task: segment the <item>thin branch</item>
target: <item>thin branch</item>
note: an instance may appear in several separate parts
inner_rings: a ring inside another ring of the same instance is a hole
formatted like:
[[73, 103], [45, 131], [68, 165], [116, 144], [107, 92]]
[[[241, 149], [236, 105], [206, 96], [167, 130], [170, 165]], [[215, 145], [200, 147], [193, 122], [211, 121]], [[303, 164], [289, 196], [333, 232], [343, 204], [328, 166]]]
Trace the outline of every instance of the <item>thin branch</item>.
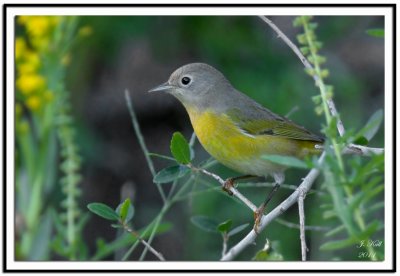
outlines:
[[[311, 70], [314, 69], [313, 67], [308, 60], [304, 56], [298, 48], [280, 29], [268, 18], [264, 16], [259, 16], [259, 18], [269, 25], [278, 35], [293, 51], [298, 57], [306, 68]], [[326, 102], [327, 102], [330, 111], [332, 115], [333, 116], [337, 117], [337, 128], [340, 135], [340, 136], [344, 136], [345, 130], [343, 124], [339, 117], [334, 103], [333, 100], [328, 98]], [[320, 78], [314, 72], [313, 77], [313, 78], [318, 84], [320, 80]]]
[[[384, 154], [384, 149], [382, 148], [376, 148], [368, 147], [354, 144], [350, 144], [344, 149], [343, 153], [352, 153], [369, 156], [369, 155], [376, 154]], [[359, 153], [356, 153], [357, 152]]]
[[[251, 209], [255, 213], [257, 209], [256, 205], [255, 205], [243, 195], [234, 187], [229, 187], [228, 190], [235, 196]], [[191, 168], [199, 171], [206, 175], [207, 175], [215, 179], [216, 180], [224, 187], [225, 181], [219, 176], [204, 169], [195, 168], [193, 167], [189, 167]]]
[[[330, 227], [320, 226], [304, 225], [304, 229], [307, 231], [328, 231], [332, 229]], [[300, 229], [300, 225], [295, 223], [289, 222], [285, 220], [277, 218], [275, 221], [289, 228]]]
[[[154, 165], [150, 157], [150, 154], [145, 143], [143, 136], [141, 132], [139, 124], [132, 106], [130, 95], [128, 90], [126, 88], [125, 93], [126, 102], [129, 110], [129, 112], [131, 117], [132, 123], [134, 129], [140, 145], [145, 156], [148, 166], [153, 177], [154, 177], [156, 173], [154, 167]], [[166, 197], [164, 192], [161, 187], [161, 185], [156, 185], [157, 188], [161, 196], [164, 203], [166, 202]]]
[[[313, 168], [307, 175], [303, 180], [297, 190], [293, 192], [290, 196], [268, 214], [262, 217], [261, 221], [259, 225], [258, 230], [260, 232], [270, 223], [294, 204], [296, 203], [299, 196], [300, 190], [305, 193], [309, 191], [320, 172], [317, 168]], [[249, 245], [253, 244], [258, 234], [253, 229], [238, 243], [230, 249], [227, 253], [221, 260], [224, 261], [232, 260]], [[322, 164], [322, 163], [325, 158], [325, 152], [323, 152], [318, 161], [318, 164]]]
[[227, 245], [229, 237], [228, 237], [227, 233], [223, 233], [223, 241], [222, 250], [221, 257], [224, 257], [226, 254], [227, 249]]
[[126, 231], [130, 233], [130, 234], [136, 238], [151, 252], [160, 260], [163, 261], [165, 261], [165, 259], [161, 253], [157, 251], [148, 243], [142, 238], [141, 238], [139, 234], [134, 231], [130, 228], [129, 227], [126, 223], [122, 223], [123, 226]]
[[300, 191], [298, 199], [299, 217], [300, 231], [301, 249], [302, 261], [306, 261], [306, 255], [307, 247], [305, 239], [305, 224], [304, 205], [304, 201], [305, 195], [304, 191], [300, 189]]

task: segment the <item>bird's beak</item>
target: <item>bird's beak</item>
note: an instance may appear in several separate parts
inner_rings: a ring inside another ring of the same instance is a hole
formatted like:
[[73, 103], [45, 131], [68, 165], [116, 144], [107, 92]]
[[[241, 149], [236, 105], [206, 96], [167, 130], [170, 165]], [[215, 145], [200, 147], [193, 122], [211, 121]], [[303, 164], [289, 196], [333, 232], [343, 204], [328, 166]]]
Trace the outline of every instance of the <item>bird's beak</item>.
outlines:
[[167, 82], [166, 82], [162, 84], [149, 90], [148, 92], [166, 91], [173, 88], [173, 86], [172, 86]]

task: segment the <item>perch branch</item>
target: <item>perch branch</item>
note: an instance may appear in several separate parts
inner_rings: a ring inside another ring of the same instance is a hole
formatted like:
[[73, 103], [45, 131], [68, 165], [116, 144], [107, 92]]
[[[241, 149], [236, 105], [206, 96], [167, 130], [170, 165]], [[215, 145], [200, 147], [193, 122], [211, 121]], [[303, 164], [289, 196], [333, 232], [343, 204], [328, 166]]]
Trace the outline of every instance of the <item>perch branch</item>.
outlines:
[[[262, 217], [259, 225], [258, 230], [260, 232], [269, 224], [280, 215], [297, 202], [301, 190], [305, 193], [309, 191], [320, 172], [317, 168], [313, 168], [307, 175], [303, 180], [297, 190], [293, 192], [290, 196], [274, 209], [266, 215]], [[238, 243], [229, 250], [221, 260], [224, 261], [232, 260], [249, 245], [253, 244], [253, 243], [257, 236], [257, 234], [253, 229]], [[322, 164], [325, 157], [325, 152], [323, 152], [318, 161], [318, 164]]]
[[[227, 188], [230, 192], [240, 200], [254, 212], [257, 210], [257, 207], [249, 200], [243, 195], [234, 187], [231, 187]], [[192, 169], [200, 171], [200, 172], [213, 178], [218, 181], [221, 185], [223, 187], [224, 187], [225, 181], [219, 176], [204, 169], [195, 168], [192, 166], [188, 166]]]

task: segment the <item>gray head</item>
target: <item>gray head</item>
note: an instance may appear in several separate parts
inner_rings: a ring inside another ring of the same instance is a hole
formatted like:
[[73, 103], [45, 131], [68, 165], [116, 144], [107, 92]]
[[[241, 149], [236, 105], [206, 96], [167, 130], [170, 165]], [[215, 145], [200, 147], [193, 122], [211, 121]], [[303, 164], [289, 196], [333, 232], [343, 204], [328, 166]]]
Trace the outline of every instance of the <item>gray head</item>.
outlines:
[[213, 102], [218, 101], [218, 98], [225, 99], [224, 95], [230, 91], [232, 87], [228, 80], [217, 70], [211, 66], [203, 63], [192, 63], [183, 66], [174, 71], [171, 75], [168, 81], [150, 90], [149, 92], [164, 91], [178, 98], [186, 107], [189, 106], [201, 108]]

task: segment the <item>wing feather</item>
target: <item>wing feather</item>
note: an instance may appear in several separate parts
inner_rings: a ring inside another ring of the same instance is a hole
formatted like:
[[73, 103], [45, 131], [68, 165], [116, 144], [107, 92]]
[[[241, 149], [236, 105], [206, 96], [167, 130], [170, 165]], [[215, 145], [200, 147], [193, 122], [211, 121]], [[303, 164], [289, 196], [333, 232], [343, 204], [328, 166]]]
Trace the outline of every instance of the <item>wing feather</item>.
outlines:
[[321, 137], [314, 134], [303, 127], [296, 124], [288, 119], [275, 114], [261, 106], [258, 105], [253, 107], [257, 110], [247, 112], [243, 112], [238, 108], [234, 108], [227, 110], [226, 115], [244, 132], [250, 135], [256, 136], [263, 135], [268, 135], [279, 136], [299, 140], [322, 142], [325, 140]]

